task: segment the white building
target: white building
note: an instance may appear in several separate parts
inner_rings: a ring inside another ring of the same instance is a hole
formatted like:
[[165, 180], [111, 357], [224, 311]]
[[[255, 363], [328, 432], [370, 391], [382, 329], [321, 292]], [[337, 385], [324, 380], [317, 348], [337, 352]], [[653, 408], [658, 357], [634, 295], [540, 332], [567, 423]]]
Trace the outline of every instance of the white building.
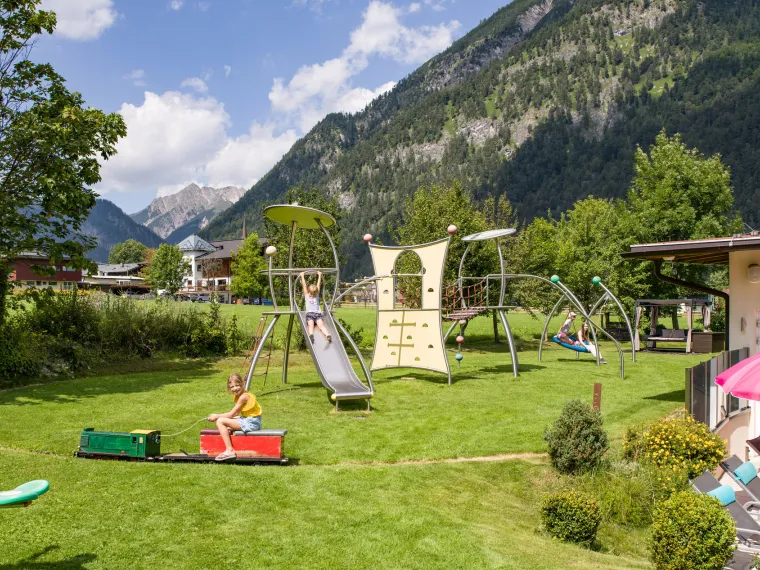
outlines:
[[189, 261], [191, 269], [190, 273], [185, 279], [185, 288], [190, 288], [195, 289], [203, 285], [203, 277], [200, 262], [198, 258], [208, 253], [216, 251], [216, 247], [194, 234], [181, 241], [178, 245], [183, 254], [183, 257]]

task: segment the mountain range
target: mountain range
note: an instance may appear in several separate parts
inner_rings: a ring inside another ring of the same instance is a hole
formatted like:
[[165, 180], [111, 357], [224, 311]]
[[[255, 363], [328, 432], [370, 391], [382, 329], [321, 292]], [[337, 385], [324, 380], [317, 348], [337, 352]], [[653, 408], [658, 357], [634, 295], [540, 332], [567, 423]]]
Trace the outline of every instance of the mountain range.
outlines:
[[192, 183], [173, 195], [155, 198], [146, 208], [129, 216], [137, 223], [145, 226], [169, 243], [177, 243], [189, 235], [196, 233], [207, 226], [213, 217], [230, 207], [244, 195], [245, 189], [233, 186], [218, 188], [202, 186]]
[[329, 114], [291, 148], [289, 152], [234, 205], [217, 216], [202, 232], [203, 237], [218, 239], [238, 236], [245, 217], [249, 229], [262, 230], [262, 206], [282, 200], [289, 187], [315, 188], [335, 198], [343, 206], [341, 252], [347, 277], [369, 273], [369, 260], [360, 237], [367, 231], [390, 243], [389, 228], [401, 218], [405, 201], [420, 185], [458, 180], [479, 201], [506, 193], [523, 222], [548, 213], [556, 217], [584, 196], [625, 197], [633, 174], [633, 154], [639, 145], [646, 149], [660, 130], [681, 134], [683, 142], [707, 154], [719, 153], [731, 168], [737, 207], [750, 226], [760, 223], [758, 179], [760, 175], [760, 4], [755, 0], [514, 0], [368, 105], [358, 114]]
[[99, 244], [93, 249], [88, 252], [87, 257], [99, 263], [107, 262], [109, 253], [113, 246], [129, 239], [134, 239], [144, 244], [150, 248], [157, 248], [164, 240], [149, 229], [135, 222], [117, 206], [108, 200], [98, 198], [83, 227], [83, 233], [97, 238]]

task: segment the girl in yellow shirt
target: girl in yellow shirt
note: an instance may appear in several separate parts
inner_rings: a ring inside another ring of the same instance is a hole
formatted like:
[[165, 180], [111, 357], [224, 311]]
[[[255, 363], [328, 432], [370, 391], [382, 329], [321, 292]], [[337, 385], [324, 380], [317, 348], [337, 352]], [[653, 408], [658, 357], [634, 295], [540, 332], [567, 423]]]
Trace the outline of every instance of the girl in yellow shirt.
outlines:
[[227, 384], [228, 391], [233, 394], [234, 406], [229, 412], [221, 414], [212, 414], [208, 417], [208, 421], [215, 422], [226, 447], [225, 451], [216, 457], [215, 461], [223, 461], [236, 458], [236, 454], [232, 445], [231, 434], [238, 430], [248, 433], [260, 430], [262, 423], [262, 410], [254, 395], [245, 390], [244, 383], [240, 375], [235, 373], [229, 376]]

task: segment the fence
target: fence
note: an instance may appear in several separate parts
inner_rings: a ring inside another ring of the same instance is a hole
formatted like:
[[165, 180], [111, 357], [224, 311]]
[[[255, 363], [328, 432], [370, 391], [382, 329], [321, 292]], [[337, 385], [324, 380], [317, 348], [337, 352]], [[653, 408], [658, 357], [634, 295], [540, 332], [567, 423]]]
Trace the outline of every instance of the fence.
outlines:
[[707, 361], [686, 369], [686, 407], [689, 413], [697, 420], [708, 425], [711, 429], [730, 414], [747, 406], [747, 401], [733, 396], [724, 394], [715, 383], [715, 378], [722, 372], [749, 356], [749, 349], [745, 347], [740, 349], [725, 352]]

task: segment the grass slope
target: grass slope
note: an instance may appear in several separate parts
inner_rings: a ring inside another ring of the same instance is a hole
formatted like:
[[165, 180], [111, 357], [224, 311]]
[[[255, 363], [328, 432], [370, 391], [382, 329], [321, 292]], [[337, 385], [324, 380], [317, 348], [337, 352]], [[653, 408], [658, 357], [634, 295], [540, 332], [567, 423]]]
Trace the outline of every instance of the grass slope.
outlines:
[[[179, 431], [209, 412], [229, 409], [231, 400], [224, 390], [225, 375], [240, 367], [240, 360], [147, 362], [116, 366], [107, 373], [0, 393], [0, 488], [10, 488], [27, 479], [47, 478], [52, 490], [29, 509], [0, 511], [4, 529], [0, 537], [0, 570], [27, 568], [210, 568], [222, 566], [282, 568], [647, 568], [644, 530], [603, 523], [598, 553], [562, 544], [539, 534], [538, 502], [556, 478], [542, 457], [490, 462], [435, 463], [437, 459], [545, 451], [541, 433], [569, 397], [590, 398], [594, 381], [604, 382], [602, 408], [609, 433], [617, 439], [626, 425], [654, 419], [683, 404], [683, 368], [705, 357], [643, 354], [634, 366], [628, 361], [626, 380], [619, 380], [611, 345], [602, 347], [612, 364], [600, 368], [552, 345], [539, 364], [534, 351], [541, 324], [522, 314], [511, 319], [521, 339], [521, 377], [511, 378], [507, 347], [489, 342], [491, 319], [476, 319], [468, 329], [464, 362], [454, 370], [455, 383], [448, 387], [443, 376], [408, 370], [377, 373], [373, 413], [365, 414], [360, 403], [334, 414], [306, 353], [292, 356], [288, 385], [280, 384], [281, 355], [276, 355], [265, 389], [261, 377], [254, 386], [264, 408], [265, 427], [287, 427], [286, 452], [298, 464], [287, 468], [250, 468], [238, 466], [160, 465], [79, 460], [71, 457], [84, 426], [113, 430], [160, 428], [165, 434]], [[375, 315], [372, 309], [343, 309], [343, 317], [370, 337]], [[197, 428], [163, 442], [163, 450], [197, 450]], [[227, 307], [246, 318], [255, 327], [257, 311], [250, 307]]]

